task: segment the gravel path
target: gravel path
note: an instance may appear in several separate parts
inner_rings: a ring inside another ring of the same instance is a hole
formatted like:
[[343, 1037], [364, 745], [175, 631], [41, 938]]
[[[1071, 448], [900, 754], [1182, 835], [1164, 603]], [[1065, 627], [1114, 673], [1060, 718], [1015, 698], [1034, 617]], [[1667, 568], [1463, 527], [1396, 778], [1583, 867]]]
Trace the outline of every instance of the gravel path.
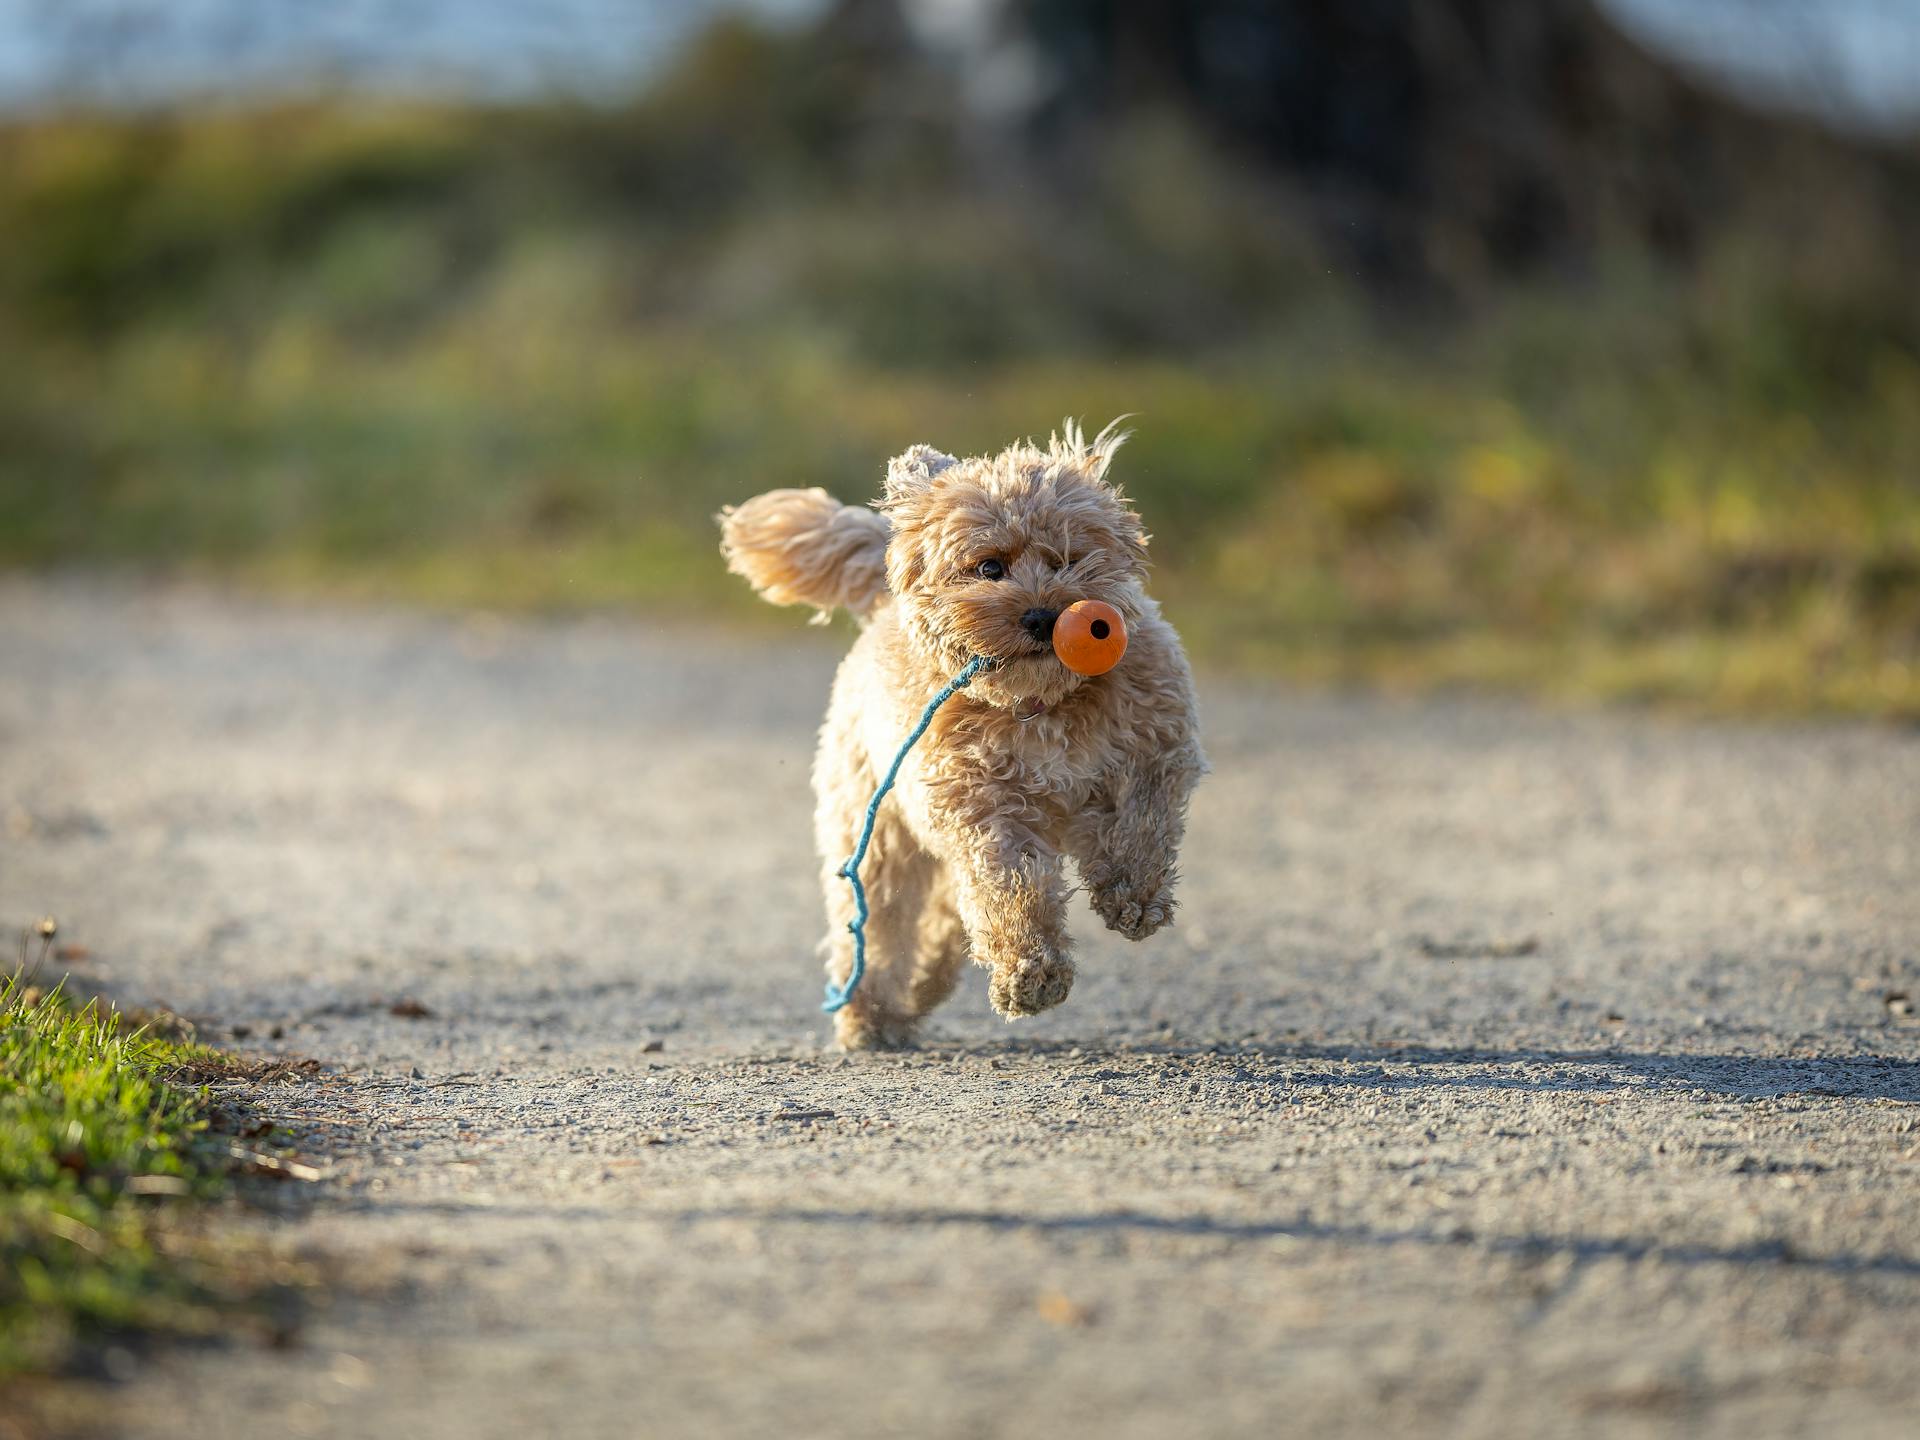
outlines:
[[1912, 1436], [1920, 1395], [1920, 738], [1866, 727], [1692, 725], [1462, 700], [1409, 704], [1210, 685], [1202, 693], [1214, 774], [1196, 801], [1179, 926], [1137, 948], [1082, 923], [1082, 976], [1066, 1008], [1010, 1028], [991, 1015], [977, 971], [916, 1054], [839, 1057], [819, 1016], [807, 764], [837, 645], [811, 631], [770, 642], [608, 620], [542, 625], [282, 608], [192, 592], [7, 582], [0, 601], [0, 918], [55, 912], [93, 955], [74, 969], [201, 1017], [245, 1048], [318, 1056], [333, 1073], [271, 1095], [331, 1168], [308, 1219], [247, 1222], [338, 1258], [342, 1287], [295, 1348], [167, 1352], [113, 1389], [117, 1434], [158, 1437], [1265, 1435], [1785, 1435]]

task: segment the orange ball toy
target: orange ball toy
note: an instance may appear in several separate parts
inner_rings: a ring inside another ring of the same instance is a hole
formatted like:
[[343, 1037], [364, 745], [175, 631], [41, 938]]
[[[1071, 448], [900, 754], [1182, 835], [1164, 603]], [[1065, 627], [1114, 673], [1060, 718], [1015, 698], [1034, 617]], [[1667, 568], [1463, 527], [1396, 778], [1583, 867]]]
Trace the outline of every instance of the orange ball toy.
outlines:
[[1053, 649], [1060, 662], [1075, 673], [1090, 677], [1105, 673], [1117, 665], [1126, 651], [1128, 641], [1123, 619], [1114, 607], [1096, 600], [1082, 600], [1067, 607], [1056, 619], [1052, 636]]

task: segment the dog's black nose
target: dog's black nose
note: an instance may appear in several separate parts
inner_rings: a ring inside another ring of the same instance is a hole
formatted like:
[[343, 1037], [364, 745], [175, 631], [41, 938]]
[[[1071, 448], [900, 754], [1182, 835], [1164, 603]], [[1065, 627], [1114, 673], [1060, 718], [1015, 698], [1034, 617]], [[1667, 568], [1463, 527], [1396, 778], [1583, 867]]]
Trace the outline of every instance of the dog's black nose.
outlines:
[[1045, 641], [1050, 639], [1059, 613], [1051, 609], [1037, 607], [1028, 610], [1021, 616], [1020, 623], [1023, 629], [1037, 640]]

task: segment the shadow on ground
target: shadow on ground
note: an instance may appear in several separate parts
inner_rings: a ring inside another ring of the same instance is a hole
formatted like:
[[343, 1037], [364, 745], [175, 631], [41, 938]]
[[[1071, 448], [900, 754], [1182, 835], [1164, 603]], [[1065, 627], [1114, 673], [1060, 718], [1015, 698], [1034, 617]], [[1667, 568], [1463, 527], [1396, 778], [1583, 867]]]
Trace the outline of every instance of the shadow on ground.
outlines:
[[1062, 1234], [1159, 1234], [1251, 1242], [1284, 1238], [1369, 1246], [1466, 1246], [1529, 1260], [1565, 1255], [1582, 1262], [1615, 1259], [1695, 1265], [1768, 1263], [1801, 1266], [1832, 1272], [1920, 1276], [1920, 1257], [1887, 1253], [1806, 1254], [1783, 1240], [1733, 1246], [1667, 1243], [1639, 1236], [1592, 1237], [1540, 1234], [1482, 1236], [1465, 1227], [1394, 1229], [1320, 1223], [1307, 1218], [1242, 1220], [1196, 1214], [1161, 1216], [1125, 1209], [1048, 1217], [1011, 1211], [926, 1209], [905, 1211], [723, 1208], [676, 1213], [681, 1222], [730, 1221], [871, 1229], [945, 1227], [970, 1227]]
[[1008, 1042], [1002, 1045], [954, 1047], [934, 1043], [918, 1053], [983, 1055], [1006, 1060], [1076, 1055], [1083, 1062], [1129, 1054], [1233, 1065], [1229, 1078], [1246, 1085], [1282, 1089], [1307, 1085], [1363, 1087], [1387, 1091], [1437, 1086], [1520, 1091], [1643, 1091], [1763, 1099], [1800, 1096], [1920, 1102], [1920, 1061], [1870, 1053], [1833, 1057], [1668, 1053], [1616, 1050], [1438, 1048], [1412, 1045], [1225, 1043], [1198, 1045], [1174, 1041], [1137, 1043], [1124, 1052], [1072, 1041]]

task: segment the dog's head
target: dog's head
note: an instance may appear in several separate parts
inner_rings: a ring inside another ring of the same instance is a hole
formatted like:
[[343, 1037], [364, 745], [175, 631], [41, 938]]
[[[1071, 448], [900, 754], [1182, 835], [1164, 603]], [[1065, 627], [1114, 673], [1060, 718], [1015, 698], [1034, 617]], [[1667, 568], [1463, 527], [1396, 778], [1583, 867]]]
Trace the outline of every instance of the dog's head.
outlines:
[[909, 639], [937, 669], [952, 674], [975, 655], [991, 658], [994, 667], [974, 682], [974, 692], [997, 704], [1056, 703], [1084, 681], [1060, 663], [1051, 648], [1052, 619], [1075, 600], [1096, 599], [1114, 606], [1131, 626], [1140, 616], [1147, 538], [1139, 517], [1105, 477], [1113, 456], [1126, 437], [1111, 425], [1089, 442], [1071, 421], [1044, 449], [1029, 443], [1012, 446], [997, 456], [957, 460], [922, 444], [891, 461], [881, 507], [893, 526], [887, 552], [888, 581]]

